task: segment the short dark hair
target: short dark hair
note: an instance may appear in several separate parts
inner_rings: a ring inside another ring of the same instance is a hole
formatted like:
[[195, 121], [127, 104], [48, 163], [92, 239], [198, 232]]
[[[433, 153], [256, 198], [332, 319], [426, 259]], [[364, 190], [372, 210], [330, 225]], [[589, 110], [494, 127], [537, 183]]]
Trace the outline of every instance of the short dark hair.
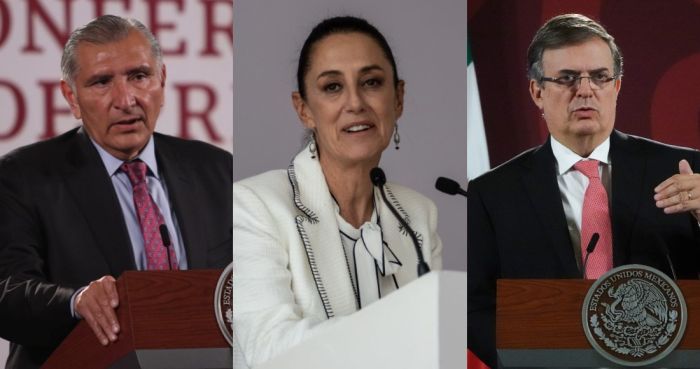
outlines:
[[587, 41], [592, 38], [598, 37], [607, 43], [611, 51], [614, 63], [614, 69], [613, 73], [619, 78], [623, 75], [623, 58], [621, 53], [613, 38], [605, 29], [602, 25], [583, 15], [579, 14], [564, 14], [555, 17], [546, 22], [536, 33], [528, 49], [527, 57], [528, 63], [528, 78], [537, 81], [539, 84], [543, 75], [542, 57], [545, 50], [559, 48], [570, 45], [578, 44]]
[[301, 49], [299, 57], [297, 73], [297, 83], [299, 93], [304, 100], [306, 97], [306, 91], [304, 79], [310, 68], [311, 63], [310, 56], [312, 50], [315, 44], [327, 37], [334, 34], [357, 32], [368, 36], [377, 42], [392, 66], [393, 70], [394, 86], [397, 87], [399, 81], [396, 63], [391, 49], [384, 36], [380, 33], [378, 29], [372, 25], [366, 20], [358, 17], [350, 16], [338, 16], [323, 20], [314, 27], [306, 39]]
[[111, 15], [103, 15], [93, 20], [87, 24], [73, 31], [70, 35], [64, 47], [61, 61], [62, 77], [73, 89], [75, 75], [78, 70], [76, 51], [80, 43], [104, 44], [119, 41], [127, 37], [131, 31], [135, 30], [144, 35], [150, 44], [152, 56], [156, 59], [158, 70], [162, 65], [162, 53], [160, 45], [151, 31], [138, 20], [131, 18], [127, 18]]

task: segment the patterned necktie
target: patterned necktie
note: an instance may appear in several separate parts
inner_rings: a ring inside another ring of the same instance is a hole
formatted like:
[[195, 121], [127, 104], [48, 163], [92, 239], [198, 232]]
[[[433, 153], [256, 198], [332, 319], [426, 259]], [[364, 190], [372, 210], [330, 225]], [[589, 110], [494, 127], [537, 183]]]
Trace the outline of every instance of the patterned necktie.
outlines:
[[612, 239], [612, 235], [607, 193], [601, 181], [598, 169], [599, 160], [582, 160], [574, 165], [575, 169], [582, 173], [589, 178], [589, 183], [584, 196], [582, 216], [581, 238], [580, 240], [582, 256], [582, 260], [585, 260], [586, 255], [585, 244], [586, 246], [594, 233], [598, 233], [600, 237], [594, 250], [589, 256], [588, 263], [586, 267], [586, 278], [591, 279], [596, 279], [612, 268], [613, 264]]
[[148, 191], [146, 176], [147, 167], [145, 163], [139, 160], [130, 162], [126, 162], [122, 164], [121, 168], [127, 175], [132, 185], [133, 191], [133, 199], [144, 241], [144, 245], [147, 261], [147, 270], [168, 270], [168, 258], [167, 253], [169, 250], [172, 266], [172, 271], [178, 269], [177, 259], [172, 245], [166, 248], [163, 243], [160, 232], [160, 225], [164, 224], [164, 219], [157, 205]]

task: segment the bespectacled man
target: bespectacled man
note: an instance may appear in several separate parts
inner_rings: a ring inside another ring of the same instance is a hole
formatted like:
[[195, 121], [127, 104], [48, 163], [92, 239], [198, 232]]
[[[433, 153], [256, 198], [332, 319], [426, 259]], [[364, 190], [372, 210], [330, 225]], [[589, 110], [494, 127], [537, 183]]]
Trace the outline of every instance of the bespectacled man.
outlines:
[[[495, 308], [496, 280], [502, 278], [596, 278], [616, 266], [635, 263], [652, 266], [672, 275], [664, 254], [667, 248], [679, 278], [697, 278], [700, 260], [700, 231], [697, 220], [700, 208], [700, 177], [692, 168], [700, 168], [700, 151], [671, 146], [623, 133], [614, 129], [617, 98], [622, 88], [623, 58], [612, 36], [597, 22], [577, 13], [553, 17], [538, 30], [528, 50], [529, 89], [532, 99], [543, 115], [550, 135], [543, 145], [530, 149], [491, 171], [471, 181], [468, 188], [468, 336], [470, 349], [494, 369], [497, 364], [495, 345]], [[600, 235], [597, 245], [584, 269], [585, 247], [596, 232]]]

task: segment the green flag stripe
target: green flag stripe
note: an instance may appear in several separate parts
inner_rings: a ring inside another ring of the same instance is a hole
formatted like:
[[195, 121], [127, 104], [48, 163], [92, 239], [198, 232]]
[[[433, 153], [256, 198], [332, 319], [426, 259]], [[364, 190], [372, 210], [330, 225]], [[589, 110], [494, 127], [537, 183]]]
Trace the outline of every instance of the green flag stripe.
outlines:
[[467, 40], [467, 65], [471, 64], [473, 61], [473, 56], [472, 54], [469, 40]]

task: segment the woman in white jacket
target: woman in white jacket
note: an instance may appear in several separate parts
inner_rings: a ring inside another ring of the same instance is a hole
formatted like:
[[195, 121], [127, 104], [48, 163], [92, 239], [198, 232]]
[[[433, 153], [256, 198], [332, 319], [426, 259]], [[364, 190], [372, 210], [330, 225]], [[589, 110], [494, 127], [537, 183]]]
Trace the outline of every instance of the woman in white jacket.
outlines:
[[[417, 255], [409, 234], [383, 202], [379, 191], [370, 180], [369, 171], [378, 165], [382, 154], [393, 137], [398, 149], [399, 139], [397, 121], [403, 110], [404, 82], [399, 78], [391, 48], [379, 31], [363, 19], [352, 17], [334, 17], [322, 21], [310, 33], [301, 50], [297, 76], [298, 90], [292, 94], [293, 105], [301, 121], [309, 132], [309, 141], [287, 169], [271, 171], [235, 183], [233, 191], [234, 335], [248, 365], [256, 365], [266, 361], [334, 322], [335, 318], [353, 313], [417, 278]], [[436, 233], [437, 211], [432, 202], [417, 192], [388, 182], [384, 187], [389, 200], [414, 230], [424, 257], [432, 269], [440, 269], [441, 242]]]

